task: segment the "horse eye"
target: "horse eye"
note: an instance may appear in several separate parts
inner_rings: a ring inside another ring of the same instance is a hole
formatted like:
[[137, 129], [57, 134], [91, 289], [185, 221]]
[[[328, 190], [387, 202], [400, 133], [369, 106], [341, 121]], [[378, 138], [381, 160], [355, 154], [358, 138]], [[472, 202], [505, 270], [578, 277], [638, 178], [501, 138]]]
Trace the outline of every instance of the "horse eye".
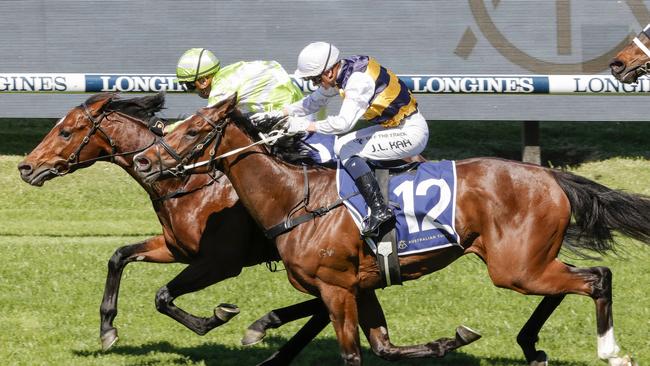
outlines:
[[60, 136], [66, 140], [70, 138], [72, 134], [70, 131], [63, 129], [61, 129], [59, 135]]
[[194, 129], [191, 129], [187, 131], [186, 135], [190, 137], [194, 137], [198, 135], [198, 130]]

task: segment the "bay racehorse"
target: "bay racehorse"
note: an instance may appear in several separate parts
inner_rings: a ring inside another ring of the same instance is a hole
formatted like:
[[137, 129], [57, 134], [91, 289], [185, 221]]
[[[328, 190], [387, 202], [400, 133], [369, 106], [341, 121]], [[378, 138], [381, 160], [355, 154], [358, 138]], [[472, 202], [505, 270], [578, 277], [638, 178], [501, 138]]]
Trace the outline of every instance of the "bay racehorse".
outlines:
[[648, 24], [631, 42], [618, 53], [610, 63], [610, 69], [613, 76], [623, 83], [635, 83], [639, 77], [647, 74], [650, 69], [650, 24]]
[[[455, 226], [460, 236], [459, 244], [435, 251], [400, 257], [402, 280], [413, 280], [443, 268], [464, 254], [475, 253], [485, 262], [490, 278], [496, 286], [531, 295], [544, 295], [543, 299], [519, 333], [517, 341], [530, 365], [546, 365], [546, 354], [536, 348], [539, 330], [567, 293], [592, 297], [596, 306], [598, 356], [612, 365], [631, 365], [633, 361], [627, 356], [622, 357], [614, 335], [612, 312], [612, 272], [606, 267], [578, 268], [558, 260], [557, 255], [563, 246], [577, 252], [592, 251], [603, 253], [614, 248], [613, 230], [650, 244], [650, 200], [644, 197], [613, 190], [580, 176], [539, 166], [492, 158], [474, 158], [456, 162], [457, 186]], [[305, 167], [282, 161], [257, 140], [259, 131], [235, 107], [236, 95], [220, 104], [200, 110], [158, 143], [133, 157], [137, 170], [145, 181], [158, 180], [166, 171], [179, 172], [212, 162], [228, 176], [243, 204], [265, 231], [285, 221], [290, 214], [301, 215], [326, 207], [339, 199], [334, 170], [316, 166]], [[324, 301], [333, 324], [345, 364], [356, 365], [361, 363], [358, 328], [360, 321], [364, 332], [382, 337], [387, 330], [373, 290], [381, 286], [382, 280], [375, 256], [360, 237], [358, 228], [345, 208], [339, 206], [277, 237], [276, 246], [286, 268], [289, 281], [298, 290], [318, 296]]]
[[[35, 186], [42, 186], [46, 180], [65, 175], [89, 166], [98, 161], [109, 161], [118, 165], [134, 178], [147, 192], [162, 226], [163, 234], [117, 249], [108, 263], [108, 273], [100, 313], [101, 317], [100, 336], [104, 351], [112, 347], [118, 338], [113, 322], [117, 314], [117, 304], [121, 274], [127, 264], [135, 261], [161, 263], [181, 262], [190, 264], [179, 275], [158, 291], [155, 302], [158, 310], [201, 335], [226, 322], [239, 312], [235, 305], [221, 304], [215, 309], [214, 316], [207, 318], [194, 316], [175, 306], [172, 301], [181, 295], [198, 290], [239, 274], [244, 267], [279, 259], [277, 252], [240, 203], [227, 178], [219, 173], [208, 172], [181, 179], [171, 179], [153, 183], [145, 182], [134, 172], [132, 156], [150, 146], [162, 135], [160, 120], [154, 115], [164, 106], [163, 94], [129, 99], [120, 99], [118, 95], [106, 93], [92, 96], [81, 105], [74, 108], [53, 127], [43, 140], [18, 166], [22, 179]], [[266, 360], [264, 364], [286, 364], [314, 337], [329, 323], [326, 309], [320, 299], [314, 299], [268, 313], [250, 326], [242, 342], [247, 345], [260, 341], [265, 335], [266, 330], [303, 317], [315, 315], [285, 346]], [[431, 353], [430, 348], [442, 353], [477, 340], [477, 336], [460, 326], [456, 338], [431, 342], [428, 348], [394, 347], [388, 340], [384, 343], [383, 356], [387, 358], [406, 357], [410, 354]]]
[[[240, 312], [235, 305], [222, 304], [215, 308], [213, 316], [207, 318], [194, 316], [175, 306], [173, 300], [184, 294], [196, 291], [223, 280], [238, 275], [244, 267], [278, 259], [277, 253], [240, 203], [226, 177], [209, 173], [192, 176], [188, 179], [171, 179], [155, 184], [145, 183], [134, 174], [132, 156], [152, 144], [162, 133], [160, 122], [154, 114], [163, 107], [164, 94], [124, 100], [113, 94], [99, 94], [89, 98], [84, 104], [73, 109], [55, 125], [42, 141], [18, 166], [22, 179], [31, 185], [42, 186], [45, 181], [90, 166], [97, 161], [111, 161], [124, 169], [148, 192], [164, 233], [117, 249], [109, 261], [107, 278], [100, 310], [101, 321], [100, 336], [103, 349], [108, 350], [118, 340], [117, 329], [112, 325], [116, 316], [120, 281], [124, 266], [134, 261], [160, 263], [180, 262], [189, 264], [182, 272], [157, 292], [155, 302], [156, 308], [201, 336], [227, 321]], [[267, 327], [276, 327], [287, 321], [313, 314], [322, 308], [320, 300], [311, 300], [302, 304], [272, 312], [271, 320], [257, 325], [258, 337], [263, 336]], [[253, 343], [259, 339], [249, 339], [247, 343]]]

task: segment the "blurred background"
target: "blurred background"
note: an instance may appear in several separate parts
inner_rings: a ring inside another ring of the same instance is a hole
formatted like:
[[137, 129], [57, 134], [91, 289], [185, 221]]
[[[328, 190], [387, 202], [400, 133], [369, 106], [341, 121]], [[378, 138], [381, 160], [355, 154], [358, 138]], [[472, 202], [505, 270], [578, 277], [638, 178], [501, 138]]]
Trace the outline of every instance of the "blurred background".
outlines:
[[[177, 60], [186, 49], [202, 46], [213, 51], [225, 65], [242, 60], [277, 60], [291, 74], [295, 69], [298, 52], [308, 43], [323, 40], [337, 45], [343, 57], [359, 54], [370, 55], [398, 74], [591, 74], [608, 73], [608, 64], [614, 53], [650, 22], [649, 1], [633, 0], [549, 0], [545, 1], [507, 0], [286, 1], [243, 0], [239, 1], [105, 0], [24, 0], [0, 2], [0, 73], [137, 73], [174, 74]], [[582, 96], [568, 98], [561, 96], [451, 95], [419, 95], [417, 99], [426, 118], [432, 120], [642, 120], [646, 119], [641, 100], [633, 98]], [[0, 96], [0, 117], [59, 117], [87, 96], [81, 95], [12, 95]], [[203, 100], [187, 95], [169, 95], [167, 115], [170, 119], [204, 106]]]

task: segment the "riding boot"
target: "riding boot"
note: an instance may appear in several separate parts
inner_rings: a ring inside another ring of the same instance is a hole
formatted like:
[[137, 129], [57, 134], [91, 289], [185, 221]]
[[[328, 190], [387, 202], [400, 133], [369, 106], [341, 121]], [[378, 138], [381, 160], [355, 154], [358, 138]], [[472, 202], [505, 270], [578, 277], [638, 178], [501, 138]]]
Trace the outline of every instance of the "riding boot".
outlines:
[[372, 172], [369, 172], [355, 179], [355, 183], [361, 194], [370, 208], [370, 214], [363, 219], [362, 235], [367, 236], [377, 235], [380, 225], [394, 217], [393, 211], [389, 208], [384, 199], [376, 179]]

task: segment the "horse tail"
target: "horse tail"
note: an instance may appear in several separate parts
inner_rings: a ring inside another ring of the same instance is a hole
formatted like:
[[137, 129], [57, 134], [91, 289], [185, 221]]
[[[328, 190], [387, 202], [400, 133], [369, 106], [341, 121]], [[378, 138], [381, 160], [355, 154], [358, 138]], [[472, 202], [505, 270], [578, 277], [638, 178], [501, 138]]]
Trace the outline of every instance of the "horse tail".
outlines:
[[582, 257], [587, 257], [581, 250], [586, 249], [603, 254], [609, 250], [613, 250], [615, 241], [612, 232], [616, 231], [624, 235], [640, 241], [646, 244], [650, 244], [650, 198], [642, 195], [632, 194], [609, 188], [588, 179], [570, 173], [558, 171], [552, 171], [553, 176], [568, 198], [571, 205], [571, 213], [575, 221], [568, 227], [563, 246]]

